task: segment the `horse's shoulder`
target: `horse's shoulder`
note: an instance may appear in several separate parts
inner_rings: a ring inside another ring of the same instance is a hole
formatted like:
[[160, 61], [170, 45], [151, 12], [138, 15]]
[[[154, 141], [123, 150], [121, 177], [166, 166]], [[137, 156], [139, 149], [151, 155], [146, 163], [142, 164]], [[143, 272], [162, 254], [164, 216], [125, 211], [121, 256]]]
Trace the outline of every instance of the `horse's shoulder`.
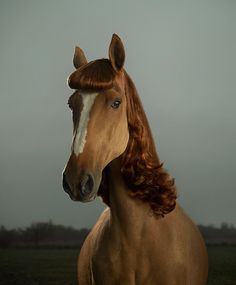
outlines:
[[207, 258], [205, 245], [202, 237], [199, 230], [195, 224], [185, 211], [178, 204], [173, 211], [157, 221], [156, 234], [151, 237], [151, 242], [150, 240], [147, 244], [151, 246], [148, 248], [149, 252], [149, 256], [153, 256], [153, 260], [152, 264], [157, 263], [161, 264], [170, 264], [170, 266], [177, 266], [179, 271], [179, 266], [184, 265], [191, 274], [197, 274], [191, 271], [194, 271], [200, 259], [201, 266], [204, 268], [207, 268]]
[[95, 245], [97, 241], [100, 237], [104, 231], [105, 229], [110, 216], [110, 209], [108, 208], [106, 208], [102, 213], [98, 219], [96, 223], [91, 230], [85, 241], [82, 249], [87, 250], [88, 250], [88, 247], [91, 251]]
[[108, 208], [106, 208], [101, 214], [96, 223], [92, 229], [91, 232], [91, 236], [90, 238], [94, 239], [100, 235], [105, 229], [105, 227], [106, 227], [110, 217], [110, 209]]
[[79, 254], [78, 264], [79, 284], [93, 284], [92, 280], [91, 269], [91, 264], [95, 248], [99, 238], [104, 230], [106, 223], [109, 218], [110, 214], [110, 211], [107, 207], [102, 213], [85, 240]]

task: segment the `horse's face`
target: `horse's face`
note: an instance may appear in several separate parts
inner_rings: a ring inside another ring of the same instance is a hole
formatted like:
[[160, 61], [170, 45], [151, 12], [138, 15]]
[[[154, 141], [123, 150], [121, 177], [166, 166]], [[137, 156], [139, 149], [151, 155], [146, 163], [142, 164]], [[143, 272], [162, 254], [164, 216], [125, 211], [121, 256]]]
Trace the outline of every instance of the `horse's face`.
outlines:
[[72, 200], [87, 202], [93, 200], [96, 196], [101, 181], [103, 169], [113, 160], [122, 154], [125, 150], [129, 139], [129, 135], [126, 108], [126, 98], [124, 90], [124, 80], [123, 71], [120, 71], [117, 76], [112, 88], [101, 92], [85, 93], [76, 91], [69, 99], [69, 105], [73, 114], [73, 140], [71, 150], [71, 155], [63, 173], [63, 188], [70, 196]]

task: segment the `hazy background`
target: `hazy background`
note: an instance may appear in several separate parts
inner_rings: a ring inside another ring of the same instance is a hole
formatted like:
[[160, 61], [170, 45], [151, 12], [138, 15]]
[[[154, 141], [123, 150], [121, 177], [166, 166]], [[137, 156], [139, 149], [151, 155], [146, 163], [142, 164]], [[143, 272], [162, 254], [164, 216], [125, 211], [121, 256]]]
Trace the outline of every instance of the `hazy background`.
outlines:
[[9, 228], [28, 225], [33, 221], [48, 221], [78, 227], [91, 227], [104, 207], [100, 199], [88, 204], [73, 203], [63, 191], [61, 185], [61, 172], [69, 156], [72, 133], [71, 115], [66, 103], [72, 91], [66, 85], [66, 78], [73, 71], [72, 60], [75, 44], [83, 48], [89, 60], [107, 56], [111, 35], [115, 32], [122, 38], [126, 51], [126, 60], [125, 67], [135, 82], [151, 125], [161, 159], [165, 161], [165, 166], [176, 179], [180, 203], [197, 223], [218, 225], [224, 221], [236, 225], [235, 201], [236, 197], [235, 175], [236, 167], [236, 36], [236, 1], [231, 0], [185, 1], [87, 1], [69, 0], [65, 1], [1, 0], [0, 5], [0, 223]]

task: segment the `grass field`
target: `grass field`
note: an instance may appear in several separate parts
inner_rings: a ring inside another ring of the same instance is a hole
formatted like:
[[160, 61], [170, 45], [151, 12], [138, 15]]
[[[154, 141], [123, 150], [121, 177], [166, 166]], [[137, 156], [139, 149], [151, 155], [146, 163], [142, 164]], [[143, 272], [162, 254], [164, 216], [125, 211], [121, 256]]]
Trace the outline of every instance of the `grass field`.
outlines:
[[215, 246], [211, 245], [213, 246], [208, 246], [209, 266], [209, 280], [207, 284], [210, 285], [236, 285], [236, 246]]
[[[78, 249], [71, 249], [0, 249], [0, 285], [76, 285], [76, 265]], [[236, 285], [236, 246], [209, 246], [208, 248], [210, 269], [208, 285]]]
[[0, 252], [0, 284], [3, 285], [72, 285], [76, 284], [76, 266], [78, 250], [74, 249], [2, 249]]

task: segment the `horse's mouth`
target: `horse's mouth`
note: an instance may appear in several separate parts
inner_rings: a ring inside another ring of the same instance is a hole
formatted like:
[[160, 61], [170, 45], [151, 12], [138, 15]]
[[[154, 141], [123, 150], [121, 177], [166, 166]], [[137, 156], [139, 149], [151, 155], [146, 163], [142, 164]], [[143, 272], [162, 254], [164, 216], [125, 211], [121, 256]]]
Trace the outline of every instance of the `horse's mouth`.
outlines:
[[97, 196], [97, 194], [95, 193], [91, 195], [92, 194], [86, 195], [84, 195], [80, 192], [82, 191], [78, 191], [76, 194], [72, 193], [69, 193], [67, 192], [71, 200], [77, 202], [82, 202], [84, 203], [94, 201]]

